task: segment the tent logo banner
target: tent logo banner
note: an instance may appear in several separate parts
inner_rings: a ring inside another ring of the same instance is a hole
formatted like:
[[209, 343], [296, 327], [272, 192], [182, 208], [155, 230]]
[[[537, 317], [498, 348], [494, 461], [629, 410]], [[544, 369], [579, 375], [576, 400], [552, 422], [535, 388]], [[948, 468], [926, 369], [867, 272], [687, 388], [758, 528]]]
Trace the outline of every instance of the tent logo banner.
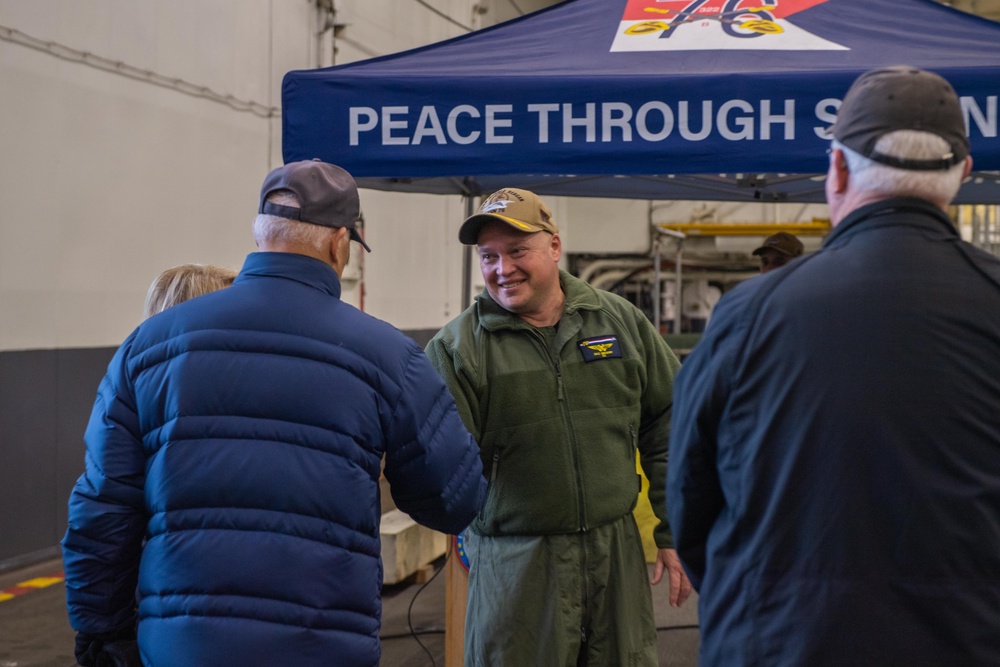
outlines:
[[758, 0], [629, 0], [610, 51], [766, 50], [850, 50], [845, 47], [802, 29], [794, 24], [792, 16], [829, 0], [772, 0], [766, 4]]

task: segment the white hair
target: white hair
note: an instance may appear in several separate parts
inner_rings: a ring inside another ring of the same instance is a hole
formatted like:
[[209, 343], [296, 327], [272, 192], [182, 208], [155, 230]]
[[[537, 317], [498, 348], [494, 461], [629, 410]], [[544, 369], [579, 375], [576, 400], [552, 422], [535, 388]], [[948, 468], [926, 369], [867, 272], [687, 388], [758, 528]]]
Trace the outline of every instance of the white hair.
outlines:
[[[945, 170], [910, 170], [885, 165], [869, 159], [833, 140], [832, 147], [842, 151], [846, 160], [848, 170], [852, 176], [852, 187], [862, 191], [888, 196], [914, 196], [937, 202], [950, 203], [957, 193], [963, 179], [965, 160]], [[898, 130], [885, 135], [878, 140], [874, 149], [882, 154], [900, 158], [918, 159], [934, 159], [950, 151], [950, 147], [944, 139], [933, 133], [911, 130]]]
[[[269, 214], [258, 214], [254, 221], [253, 230], [255, 241], [260, 245], [266, 245], [278, 243], [299, 245], [321, 251], [325, 248], [329, 241], [329, 236], [337, 230], [331, 228], [284, 218]], [[295, 194], [288, 190], [278, 190], [267, 196], [266, 200], [280, 205], [298, 208], [300, 204]]]

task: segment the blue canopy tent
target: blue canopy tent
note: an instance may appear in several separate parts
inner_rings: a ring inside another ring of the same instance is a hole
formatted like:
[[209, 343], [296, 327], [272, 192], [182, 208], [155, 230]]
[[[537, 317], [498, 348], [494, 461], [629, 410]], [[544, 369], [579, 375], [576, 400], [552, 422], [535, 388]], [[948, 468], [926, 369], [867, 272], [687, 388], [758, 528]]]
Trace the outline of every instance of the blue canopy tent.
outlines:
[[399, 54], [323, 69], [288, 72], [282, 85], [284, 160], [320, 158], [346, 167], [365, 188], [475, 196], [511, 184], [544, 194], [659, 199], [822, 202], [829, 127], [846, 89], [859, 74], [873, 67], [906, 64], [936, 71], [952, 82], [962, 99], [977, 172], [962, 188], [959, 203], [1000, 203], [1000, 145], [998, 111], [1000, 88], [1000, 25], [926, 0], [771, 0], [766, 6], [759, 0], [572, 0], [488, 29]]

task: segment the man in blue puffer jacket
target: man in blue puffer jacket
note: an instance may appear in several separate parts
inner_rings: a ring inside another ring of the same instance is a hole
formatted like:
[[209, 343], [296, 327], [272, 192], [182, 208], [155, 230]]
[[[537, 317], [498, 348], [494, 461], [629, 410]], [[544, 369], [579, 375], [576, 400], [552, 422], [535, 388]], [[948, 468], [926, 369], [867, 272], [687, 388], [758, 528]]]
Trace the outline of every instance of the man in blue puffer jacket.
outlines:
[[354, 178], [338, 167], [315, 160], [288, 164], [271, 172], [265, 181], [253, 235], [261, 252], [250, 254], [233, 286], [172, 307], [142, 323], [118, 349], [100, 386], [86, 435], [86, 471], [71, 493], [68, 530], [63, 542], [69, 616], [78, 633], [77, 656], [81, 665], [107, 665], [135, 635], [144, 666], [315, 665], [378, 665], [381, 585], [379, 476], [381, 458], [397, 506], [422, 524], [448, 533], [459, 533], [477, 513], [486, 490], [477, 445], [464, 428], [446, 387], [418, 346], [394, 328], [340, 301], [340, 275], [347, 263], [351, 238], [366, 246], [355, 227], [360, 211]]

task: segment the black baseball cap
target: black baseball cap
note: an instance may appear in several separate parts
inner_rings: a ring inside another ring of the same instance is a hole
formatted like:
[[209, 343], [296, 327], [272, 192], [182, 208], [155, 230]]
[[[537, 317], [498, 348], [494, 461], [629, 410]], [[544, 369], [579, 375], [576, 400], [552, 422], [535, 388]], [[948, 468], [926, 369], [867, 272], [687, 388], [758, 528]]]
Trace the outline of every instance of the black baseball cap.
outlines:
[[786, 232], [777, 232], [764, 240], [761, 246], [755, 249], [751, 255], [758, 255], [768, 249], [773, 250], [790, 257], [797, 257], [803, 254], [804, 250], [804, 245], [797, 237], [790, 233]]
[[[355, 180], [346, 170], [318, 159], [288, 163], [271, 171], [264, 180], [260, 195], [260, 203], [258, 212], [317, 225], [335, 228], [344, 227], [350, 229], [350, 238], [363, 246], [367, 252], [371, 250], [356, 228], [360, 215], [360, 202]], [[267, 196], [278, 190], [288, 190], [295, 194], [300, 204], [298, 208], [266, 201]]]
[[[844, 146], [876, 162], [903, 169], [914, 170], [945, 170], [963, 161], [969, 155], [969, 145], [960, 101], [953, 87], [942, 76], [910, 66], [896, 66], [871, 70], [858, 77], [845, 95], [832, 130], [833, 136]], [[936, 134], [948, 142], [950, 150], [939, 158], [925, 159], [902, 158], [883, 154], [875, 150], [876, 143], [884, 135], [897, 130], [916, 130]]]

